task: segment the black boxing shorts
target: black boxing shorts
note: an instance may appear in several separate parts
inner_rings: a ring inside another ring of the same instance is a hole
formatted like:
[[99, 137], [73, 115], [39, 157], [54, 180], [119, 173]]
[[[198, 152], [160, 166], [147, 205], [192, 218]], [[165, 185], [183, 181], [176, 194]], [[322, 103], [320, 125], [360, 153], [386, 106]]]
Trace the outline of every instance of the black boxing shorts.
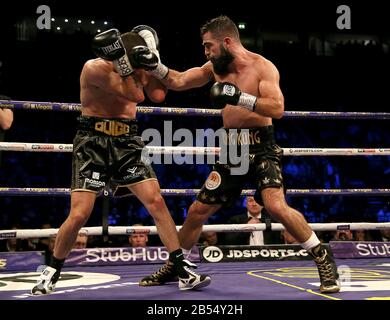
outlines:
[[[255, 199], [259, 204], [263, 205], [261, 197], [261, 190], [268, 188], [283, 188], [282, 166], [281, 165], [282, 149], [275, 143], [273, 129], [273, 125], [259, 128], [248, 129], [250, 134], [246, 137], [240, 136], [240, 130], [238, 129], [238, 135], [234, 135], [235, 143], [239, 144], [243, 141], [249, 145], [249, 171], [243, 175], [232, 175], [230, 171], [232, 165], [226, 164], [216, 163], [213, 167], [212, 171], [202, 187], [196, 199], [205, 204], [220, 204], [224, 206], [231, 206], [234, 202], [240, 196], [244, 186], [248, 184], [254, 186], [256, 190]], [[231, 141], [232, 137], [228, 135]]]
[[157, 180], [153, 169], [142, 157], [142, 151], [144, 144], [140, 136], [138, 136], [138, 129], [137, 120], [133, 119], [109, 119], [85, 116], [78, 117], [78, 129], [73, 142], [72, 169], [72, 180], [71, 191], [86, 191], [98, 193], [108, 186], [112, 191], [114, 196], [126, 196], [131, 194], [129, 187], [135, 184], [148, 180]]

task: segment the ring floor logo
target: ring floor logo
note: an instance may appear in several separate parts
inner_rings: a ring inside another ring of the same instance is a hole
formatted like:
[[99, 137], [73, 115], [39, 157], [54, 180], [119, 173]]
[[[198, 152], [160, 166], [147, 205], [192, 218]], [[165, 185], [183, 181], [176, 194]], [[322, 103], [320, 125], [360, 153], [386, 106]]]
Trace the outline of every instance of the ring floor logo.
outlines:
[[[60, 280], [57, 284], [55, 293], [61, 293], [61, 289], [65, 289], [77, 287], [98, 285], [119, 280], [121, 276], [106, 273], [84, 272], [62, 272]], [[22, 291], [29, 292], [36, 282], [40, 274], [36, 272], [28, 272], [24, 273], [0, 274], [0, 292], [5, 291]]]
[[218, 262], [222, 260], [223, 258], [223, 253], [221, 249], [217, 247], [213, 246], [207, 246], [203, 251], [203, 256], [207, 261], [212, 262]]

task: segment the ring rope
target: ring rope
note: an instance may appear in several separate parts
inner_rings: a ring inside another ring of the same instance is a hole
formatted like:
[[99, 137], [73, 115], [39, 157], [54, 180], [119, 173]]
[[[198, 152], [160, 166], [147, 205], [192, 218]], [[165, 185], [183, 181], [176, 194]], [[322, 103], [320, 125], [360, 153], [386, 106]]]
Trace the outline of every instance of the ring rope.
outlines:
[[[390, 222], [376, 223], [353, 223], [344, 222], [340, 223], [309, 223], [310, 227], [315, 231], [357, 230], [375, 230], [390, 229]], [[56, 235], [59, 229], [52, 228], [48, 229], [20, 229], [0, 230], [0, 239], [17, 238], [23, 239], [30, 238], [52, 237]], [[201, 231], [228, 232], [247, 232], [262, 231], [266, 230], [267, 225], [263, 223], [257, 224], [228, 224], [204, 225]], [[108, 235], [152, 234], [153, 235], [158, 234], [156, 226], [108, 226]], [[85, 227], [80, 230], [80, 232], [85, 232], [89, 235], [102, 235], [103, 233], [102, 227]], [[271, 223], [271, 231], [279, 231], [284, 230], [284, 226], [279, 223]], [[178, 232], [182, 226], [176, 226]]]
[[[375, 155], [386, 156], [390, 155], [390, 148], [282, 148], [284, 156], [360, 156]], [[38, 152], [73, 152], [73, 144], [61, 144], [39, 143], [7, 142], [0, 142], [0, 151]], [[221, 147], [193, 147], [149, 146], [145, 146], [149, 153], [159, 154], [202, 155], [219, 155]]]
[[[369, 188], [371, 189], [289, 189], [285, 192], [290, 196], [322, 196], [327, 195], [350, 196], [390, 196], [390, 189], [375, 189]], [[70, 188], [22, 188], [0, 187], [0, 196], [70, 196]], [[195, 196], [199, 193], [200, 189], [161, 189], [161, 196]], [[255, 195], [255, 189], [248, 189], [242, 191], [241, 195], [244, 196]]]
[[[390, 113], [376, 112], [333, 112], [311, 111], [284, 111], [284, 118], [306, 118], [310, 119], [314, 118], [321, 119], [374, 119], [379, 120], [390, 119]], [[59, 111], [68, 111], [72, 112], [81, 110], [81, 103], [75, 103], [44, 102], [24, 101], [0, 100], [0, 108], [18, 109], [27, 110]], [[145, 114], [165, 115], [168, 114], [192, 116], [221, 116], [221, 110], [201, 108], [162, 107], [138, 106], [137, 108], [137, 112]]]

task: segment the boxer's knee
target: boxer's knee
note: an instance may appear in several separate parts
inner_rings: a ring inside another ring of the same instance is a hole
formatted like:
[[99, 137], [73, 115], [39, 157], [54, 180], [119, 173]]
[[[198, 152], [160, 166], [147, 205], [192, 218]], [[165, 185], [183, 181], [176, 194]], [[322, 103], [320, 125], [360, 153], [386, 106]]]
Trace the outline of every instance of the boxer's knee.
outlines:
[[271, 216], [273, 218], [278, 221], [283, 222], [284, 218], [289, 211], [288, 208], [289, 208], [286, 202], [281, 200], [275, 200], [273, 201], [268, 201], [264, 203], [264, 206], [266, 210]]
[[67, 220], [68, 220], [68, 224], [70, 224], [73, 228], [78, 229], [82, 228], [86, 223], [91, 213], [90, 211], [86, 210], [84, 210], [72, 209]]
[[163, 212], [166, 207], [165, 202], [163, 198], [160, 194], [157, 194], [149, 198], [146, 204], [145, 202], [145, 205], [152, 216], [156, 216], [157, 215], [161, 212]]

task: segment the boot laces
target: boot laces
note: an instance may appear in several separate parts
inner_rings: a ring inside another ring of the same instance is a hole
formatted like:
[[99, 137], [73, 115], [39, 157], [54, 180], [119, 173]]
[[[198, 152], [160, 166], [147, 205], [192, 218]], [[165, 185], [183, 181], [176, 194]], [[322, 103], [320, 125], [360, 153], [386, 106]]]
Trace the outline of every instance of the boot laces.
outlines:
[[327, 251], [324, 255], [324, 256], [316, 258], [317, 265], [319, 272], [321, 282], [330, 282], [335, 283], [336, 279], [336, 277], [334, 273], [334, 267], [328, 257]]
[[335, 277], [333, 273], [333, 267], [331, 263], [325, 259], [323, 262], [318, 263], [318, 268], [321, 279], [325, 282], [333, 282], [335, 281]]
[[164, 265], [158, 270], [153, 274], [151, 276], [155, 278], [158, 278], [162, 276], [168, 275], [173, 272], [172, 271], [173, 265], [169, 263], [168, 263]]

